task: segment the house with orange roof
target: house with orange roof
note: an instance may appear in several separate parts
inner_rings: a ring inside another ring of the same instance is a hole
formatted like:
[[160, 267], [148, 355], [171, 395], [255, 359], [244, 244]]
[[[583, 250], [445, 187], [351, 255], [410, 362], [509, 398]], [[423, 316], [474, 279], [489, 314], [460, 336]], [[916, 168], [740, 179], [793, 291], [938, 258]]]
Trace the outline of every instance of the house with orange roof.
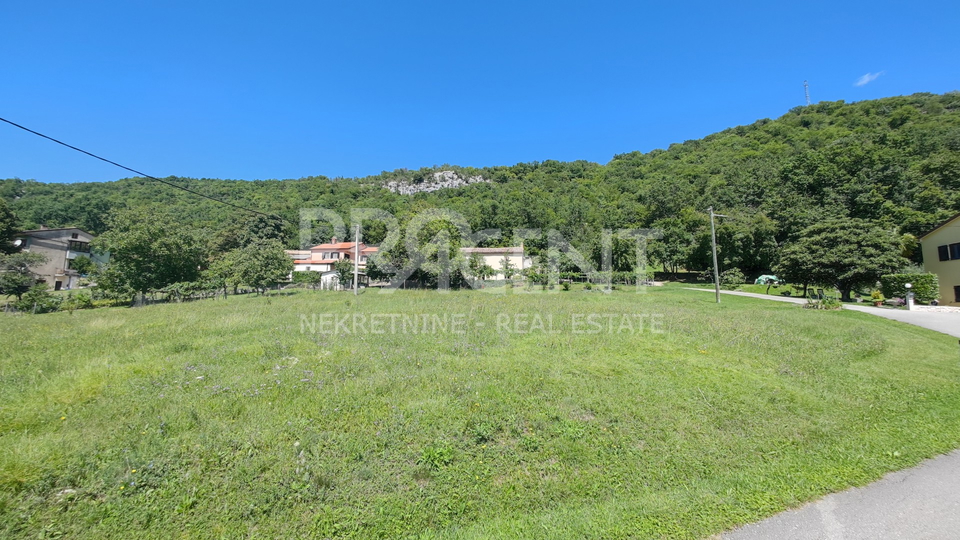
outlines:
[[329, 243], [325, 243], [314, 246], [307, 250], [287, 250], [286, 252], [294, 261], [294, 272], [312, 271], [322, 273], [322, 283], [332, 282], [336, 280], [334, 265], [341, 260], [349, 260], [352, 264], [359, 250], [359, 260], [358, 266], [361, 274], [364, 273], [369, 257], [378, 251], [377, 246], [368, 246], [361, 241], [357, 250], [357, 242], [339, 242], [335, 236]]

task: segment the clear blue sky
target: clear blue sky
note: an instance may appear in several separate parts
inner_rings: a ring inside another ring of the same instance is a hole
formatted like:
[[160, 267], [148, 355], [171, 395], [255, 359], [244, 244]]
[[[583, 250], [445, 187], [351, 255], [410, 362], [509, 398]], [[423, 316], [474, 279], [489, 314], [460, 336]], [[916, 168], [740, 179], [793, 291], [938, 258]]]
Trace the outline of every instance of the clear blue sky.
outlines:
[[[478, 167], [548, 159], [607, 162], [617, 153], [663, 147], [765, 117], [778, 117], [804, 101], [802, 81], [809, 80], [812, 101], [859, 100], [918, 92], [942, 93], [960, 88], [960, 9], [955, 2], [723, 2], [409, 1], [228, 1], [57, 1], [4, 3], [0, 11], [0, 116], [153, 175], [243, 179], [355, 176], [447, 163]], [[106, 181], [132, 175], [0, 123], [0, 178], [17, 177], [47, 182]], [[855, 84], [867, 74], [880, 74], [864, 85]]]

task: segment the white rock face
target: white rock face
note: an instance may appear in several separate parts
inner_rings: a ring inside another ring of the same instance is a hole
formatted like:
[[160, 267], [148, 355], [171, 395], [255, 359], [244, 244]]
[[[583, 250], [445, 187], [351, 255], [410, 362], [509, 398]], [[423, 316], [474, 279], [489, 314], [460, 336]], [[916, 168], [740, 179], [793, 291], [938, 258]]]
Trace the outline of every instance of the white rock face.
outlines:
[[463, 177], [454, 171], [436, 171], [429, 178], [419, 183], [391, 181], [384, 186], [394, 192], [404, 195], [409, 195], [422, 192], [432, 192], [440, 189], [464, 187], [471, 184], [480, 183], [487, 183], [491, 181], [479, 175], [475, 176]]

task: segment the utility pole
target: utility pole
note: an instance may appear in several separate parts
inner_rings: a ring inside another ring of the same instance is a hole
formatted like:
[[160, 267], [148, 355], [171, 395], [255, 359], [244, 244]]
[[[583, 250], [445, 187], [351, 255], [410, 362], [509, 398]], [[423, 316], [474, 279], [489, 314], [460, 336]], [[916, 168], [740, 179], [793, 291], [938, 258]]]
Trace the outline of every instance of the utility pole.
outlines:
[[360, 240], [360, 226], [358, 223], [356, 227], [355, 240], [355, 252], [354, 275], [354, 294], [358, 296], [358, 285], [359, 263], [359, 254], [360, 252], [359, 248]]
[[720, 288], [718, 267], [717, 250], [715, 226], [714, 217], [729, 217], [724, 215], [715, 214], [712, 206], [707, 209], [710, 213], [712, 245], [713, 268], [716, 300], [716, 303], [720, 304]]

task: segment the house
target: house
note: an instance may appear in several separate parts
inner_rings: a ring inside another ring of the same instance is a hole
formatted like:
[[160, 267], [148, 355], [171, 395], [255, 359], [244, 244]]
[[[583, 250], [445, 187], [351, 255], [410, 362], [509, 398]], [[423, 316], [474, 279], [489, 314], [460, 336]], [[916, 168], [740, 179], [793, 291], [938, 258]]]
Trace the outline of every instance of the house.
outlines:
[[[321, 273], [321, 285], [325, 288], [332, 287], [337, 282], [337, 276], [333, 266], [341, 260], [353, 261], [357, 254], [357, 242], [339, 242], [335, 236], [331, 242], [317, 245], [307, 250], [287, 250], [286, 252], [294, 261], [294, 272], [312, 271]], [[369, 257], [379, 250], [374, 246], [368, 246], [360, 241], [359, 246], [359, 270], [363, 275]]]
[[71, 268], [72, 261], [80, 256], [85, 256], [98, 263], [107, 264], [109, 255], [91, 251], [90, 243], [94, 239], [93, 235], [78, 228], [51, 228], [41, 227], [40, 229], [24, 231], [15, 235], [14, 244], [26, 252], [42, 254], [48, 258], [46, 262], [30, 269], [55, 290], [76, 288], [79, 284], [80, 274]]
[[525, 256], [523, 246], [517, 247], [500, 247], [478, 248], [461, 248], [460, 250], [469, 261], [474, 254], [479, 255], [482, 259], [483, 263], [493, 268], [494, 272], [493, 279], [502, 280], [506, 278], [504, 274], [504, 260], [508, 261], [511, 267], [517, 272], [531, 267], [532, 263], [531, 259]]
[[937, 274], [940, 288], [940, 305], [960, 306], [960, 214], [958, 214], [920, 238], [924, 267], [929, 272]]

